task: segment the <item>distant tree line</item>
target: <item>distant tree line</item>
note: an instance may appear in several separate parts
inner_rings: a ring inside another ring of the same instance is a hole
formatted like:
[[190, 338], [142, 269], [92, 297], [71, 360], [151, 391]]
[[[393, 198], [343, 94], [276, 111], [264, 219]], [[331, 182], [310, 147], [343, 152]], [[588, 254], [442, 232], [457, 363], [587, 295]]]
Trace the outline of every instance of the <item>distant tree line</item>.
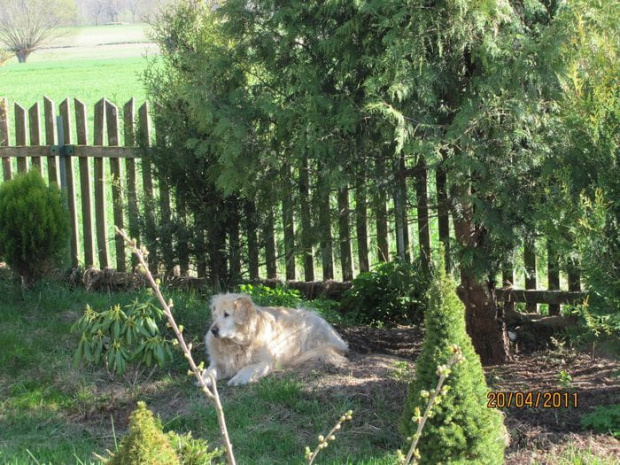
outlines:
[[100, 25], [109, 23], [126, 22], [134, 23], [144, 21], [150, 16], [161, 6], [171, 2], [169, 0], [74, 0], [78, 14], [77, 19], [80, 24]]

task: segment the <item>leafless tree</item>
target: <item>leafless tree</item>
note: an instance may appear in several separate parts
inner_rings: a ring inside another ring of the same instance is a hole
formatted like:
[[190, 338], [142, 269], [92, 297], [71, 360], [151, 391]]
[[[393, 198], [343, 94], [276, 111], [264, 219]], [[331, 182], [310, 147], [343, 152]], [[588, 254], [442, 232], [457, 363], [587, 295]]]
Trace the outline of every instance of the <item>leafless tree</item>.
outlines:
[[25, 63], [29, 55], [58, 34], [58, 28], [64, 19], [62, 13], [61, 3], [54, 0], [0, 0], [0, 43], [4, 44], [6, 50], [16, 55], [20, 63]]

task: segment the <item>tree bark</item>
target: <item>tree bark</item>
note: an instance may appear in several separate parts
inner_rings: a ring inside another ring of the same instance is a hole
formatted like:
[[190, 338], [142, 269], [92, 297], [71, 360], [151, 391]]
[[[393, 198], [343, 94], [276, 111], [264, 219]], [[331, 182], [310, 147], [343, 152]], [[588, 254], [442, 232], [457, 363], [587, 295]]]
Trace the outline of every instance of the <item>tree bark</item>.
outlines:
[[[510, 360], [509, 340], [504, 319], [503, 308], [498, 305], [495, 290], [495, 283], [478, 277], [472, 267], [461, 265], [461, 282], [457, 293], [465, 306], [467, 331], [471, 338], [475, 349], [481, 359], [483, 365], [503, 364]], [[473, 206], [460, 204], [454, 211], [454, 222], [456, 238], [463, 248], [470, 249], [481, 249], [485, 236], [485, 231], [483, 227], [475, 224], [473, 217]], [[457, 194], [458, 198], [464, 197]]]

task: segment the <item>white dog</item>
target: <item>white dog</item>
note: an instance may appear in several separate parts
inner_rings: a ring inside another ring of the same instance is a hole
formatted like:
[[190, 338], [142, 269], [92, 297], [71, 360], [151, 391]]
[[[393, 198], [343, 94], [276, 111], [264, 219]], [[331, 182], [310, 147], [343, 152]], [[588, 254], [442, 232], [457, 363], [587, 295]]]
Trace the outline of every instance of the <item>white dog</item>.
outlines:
[[343, 354], [348, 350], [347, 344], [326, 321], [311, 311], [278, 307], [260, 307], [255, 305], [249, 296], [242, 294], [221, 294], [213, 297], [211, 304], [213, 322], [205, 338], [210, 365], [202, 376], [209, 386], [211, 373], [216, 379], [231, 378], [228, 385], [240, 385], [255, 382], [277, 368], [287, 366], [296, 366], [304, 362], [315, 361], [333, 364], [340, 364], [344, 362]]

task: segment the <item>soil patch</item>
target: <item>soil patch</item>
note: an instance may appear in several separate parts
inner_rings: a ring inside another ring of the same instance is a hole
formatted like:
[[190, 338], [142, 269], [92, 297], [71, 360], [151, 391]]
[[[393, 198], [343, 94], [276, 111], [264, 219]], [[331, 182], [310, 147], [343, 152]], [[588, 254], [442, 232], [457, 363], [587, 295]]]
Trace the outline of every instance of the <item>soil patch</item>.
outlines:
[[[511, 443], [507, 452], [507, 465], [530, 463], [535, 460], [541, 463], [552, 463], [563, 448], [587, 449], [602, 456], [620, 459], [620, 442], [612, 437], [584, 432], [581, 427], [581, 416], [593, 411], [595, 407], [620, 403], [620, 362], [610, 358], [581, 354], [565, 348], [515, 356], [513, 361], [505, 365], [486, 367], [487, 380], [492, 392], [512, 393], [517, 392], [541, 394], [543, 399], [553, 393], [568, 393], [569, 399], [577, 401], [577, 407], [542, 407], [542, 401], [538, 407], [522, 408], [513, 407], [502, 409], [506, 416], [505, 422], [510, 432]], [[328, 375], [321, 378], [321, 386], [326, 389], [343, 389], [350, 396], [365, 396], [371, 400], [378, 389], [386, 399], [388, 405], [402, 406], [406, 394], [407, 376], [411, 376], [423, 339], [423, 332], [418, 328], [402, 327], [383, 329], [365, 327], [337, 328], [351, 347], [350, 363], [336, 375]], [[404, 364], [408, 364], [411, 370], [407, 370]]]

